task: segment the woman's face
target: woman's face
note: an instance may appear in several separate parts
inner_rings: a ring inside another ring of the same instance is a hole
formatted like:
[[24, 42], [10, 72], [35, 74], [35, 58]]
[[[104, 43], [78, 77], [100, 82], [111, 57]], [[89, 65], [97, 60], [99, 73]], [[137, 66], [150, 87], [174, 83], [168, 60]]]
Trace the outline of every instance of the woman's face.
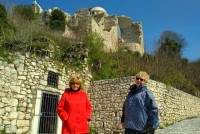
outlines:
[[144, 81], [144, 77], [138, 76], [136, 76], [136, 85], [138, 86], [144, 83], [145, 79]]
[[76, 82], [72, 82], [71, 85], [72, 89], [74, 90], [78, 90], [80, 87], [80, 83]]

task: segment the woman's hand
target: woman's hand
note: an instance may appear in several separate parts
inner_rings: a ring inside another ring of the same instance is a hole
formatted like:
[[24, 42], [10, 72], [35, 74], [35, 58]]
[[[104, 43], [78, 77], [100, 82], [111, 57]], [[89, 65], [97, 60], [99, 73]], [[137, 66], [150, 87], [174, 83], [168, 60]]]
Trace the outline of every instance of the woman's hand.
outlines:
[[125, 124], [122, 122], [121, 124], [122, 128], [125, 128]]

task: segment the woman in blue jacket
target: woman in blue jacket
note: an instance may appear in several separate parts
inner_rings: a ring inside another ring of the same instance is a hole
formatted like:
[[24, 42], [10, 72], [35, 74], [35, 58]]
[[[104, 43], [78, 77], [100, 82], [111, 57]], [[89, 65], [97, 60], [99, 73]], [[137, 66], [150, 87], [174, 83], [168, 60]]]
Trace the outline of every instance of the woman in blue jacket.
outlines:
[[153, 94], [147, 89], [146, 84], [149, 79], [149, 75], [145, 72], [141, 71], [140, 72], [136, 74], [136, 77], [135, 84], [134, 84], [130, 87], [130, 91], [127, 96], [124, 103], [122, 113], [121, 124], [122, 122], [122, 127], [125, 128], [125, 134], [154, 134], [155, 129], [158, 127], [158, 108], [154, 98]]

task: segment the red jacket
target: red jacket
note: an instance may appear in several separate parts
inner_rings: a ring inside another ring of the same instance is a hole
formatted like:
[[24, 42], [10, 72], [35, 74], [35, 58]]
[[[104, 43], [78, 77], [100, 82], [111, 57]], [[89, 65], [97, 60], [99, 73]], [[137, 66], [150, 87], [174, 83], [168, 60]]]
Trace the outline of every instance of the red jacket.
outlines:
[[75, 92], [71, 91], [68, 89], [66, 89], [61, 98], [58, 104], [57, 108], [58, 114], [62, 121], [62, 134], [82, 134], [89, 133], [88, 122], [88, 120], [91, 120], [92, 107], [90, 103], [86, 93], [80, 89], [79, 91]]

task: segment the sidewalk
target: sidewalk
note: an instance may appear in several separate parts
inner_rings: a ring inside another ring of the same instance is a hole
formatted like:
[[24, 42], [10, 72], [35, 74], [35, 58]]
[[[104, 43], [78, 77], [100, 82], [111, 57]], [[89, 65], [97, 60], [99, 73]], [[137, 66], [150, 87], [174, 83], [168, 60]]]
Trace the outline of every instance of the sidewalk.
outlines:
[[163, 129], [160, 129], [156, 130], [155, 134], [200, 134], [200, 117], [196, 117], [198, 118], [187, 119], [176, 123]]

